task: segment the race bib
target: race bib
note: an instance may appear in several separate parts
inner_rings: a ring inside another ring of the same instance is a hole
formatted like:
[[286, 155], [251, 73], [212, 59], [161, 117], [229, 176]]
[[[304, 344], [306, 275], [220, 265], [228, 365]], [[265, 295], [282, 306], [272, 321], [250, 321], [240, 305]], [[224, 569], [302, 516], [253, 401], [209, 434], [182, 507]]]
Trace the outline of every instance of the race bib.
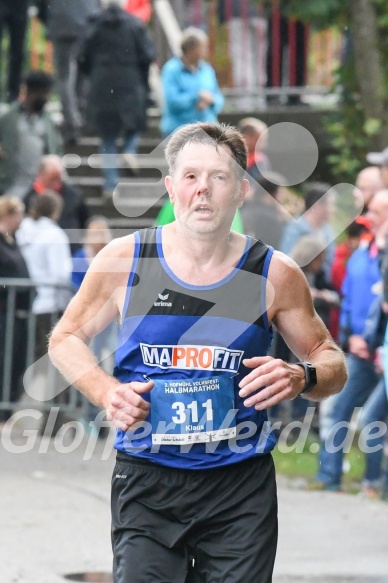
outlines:
[[154, 380], [155, 385], [151, 392], [151, 410], [152, 444], [175, 445], [181, 445], [219, 441], [236, 437], [236, 411], [234, 407], [234, 391], [233, 378], [223, 376], [199, 379], [165, 380]]

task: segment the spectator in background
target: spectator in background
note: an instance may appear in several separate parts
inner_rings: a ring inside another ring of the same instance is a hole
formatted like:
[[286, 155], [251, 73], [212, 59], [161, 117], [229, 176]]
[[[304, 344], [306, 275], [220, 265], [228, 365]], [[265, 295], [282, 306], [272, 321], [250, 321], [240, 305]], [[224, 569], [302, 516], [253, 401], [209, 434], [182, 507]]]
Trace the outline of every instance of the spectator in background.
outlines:
[[72, 283], [76, 292], [81, 285], [87, 270], [91, 262], [98, 252], [102, 250], [112, 239], [112, 235], [109, 226], [108, 220], [102, 216], [93, 216], [87, 223], [83, 246], [73, 254], [73, 262]]
[[346, 272], [347, 263], [350, 257], [359, 246], [363, 235], [369, 232], [370, 225], [369, 220], [365, 217], [361, 216], [356, 218], [354, 222], [349, 225], [346, 230], [346, 239], [337, 245], [335, 249], [331, 272], [331, 280], [334, 287], [338, 292], [341, 292], [342, 285]]
[[[89, 211], [81, 194], [68, 183], [65, 179], [65, 173], [62, 161], [58, 156], [50, 155], [42, 158], [39, 171], [31, 189], [24, 199], [28, 211], [30, 209], [33, 198], [49, 191], [53, 191], [60, 195], [63, 202], [63, 207], [57, 224], [63, 229], [74, 230], [83, 230], [86, 226], [89, 215]], [[81, 246], [79, 234], [74, 233], [74, 237], [71, 237], [71, 248], [73, 252]]]
[[65, 232], [57, 225], [63, 206], [63, 200], [56, 192], [47, 192], [36, 197], [31, 202], [30, 213], [32, 220], [28, 219], [23, 222], [17, 235], [17, 239], [27, 264], [30, 275], [37, 288], [37, 295], [33, 303], [32, 309], [37, 318], [36, 329], [36, 341], [35, 360], [39, 359], [47, 353], [47, 337], [54, 324], [66, 307], [71, 297], [70, 287], [71, 279], [71, 258], [69, 242]]
[[270, 162], [265, 152], [267, 145], [267, 137], [266, 133], [268, 126], [263, 122], [257, 118], [249, 117], [239, 121], [238, 128], [243, 135], [245, 141], [248, 149], [248, 158], [247, 171], [255, 180], [259, 182], [260, 178], [264, 172], [268, 172], [271, 168]]
[[89, 18], [100, 10], [100, 0], [46, 0], [47, 36], [53, 43], [57, 90], [61, 100], [63, 116], [63, 122], [62, 131], [65, 144], [74, 145], [80, 133], [81, 119], [78, 103], [77, 92], [78, 69], [77, 60], [81, 40], [84, 35]]
[[[382, 277], [383, 281], [382, 300], [382, 310], [387, 316], [388, 312], [388, 233], [387, 231], [385, 242], [382, 266]], [[386, 394], [386, 398], [388, 403], [388, 324], [385, 330], [383, 346], [379, 353], [380, 355], [379, 363], [381, 371], [384, 376], [384, 386]], [[386, 469], [385, 482], [382, 493], [383, 499], [388, 500], [388, 465]]]
[[162, 81], [164, 96], [164, 104], [161, 121], [161, 130], [164, 136], [169, 135], [180, 126], [184, 124], [198, 122], [215, 122], [224, 104], [224, 98], [219, 88], [215, 72], [212, 66], [204, 60], [208, 49], [208, 37], [203, 31], [194, 27], [189, 27], [183, 33], [181, 42], [182, 58], [174, 57], [166, 62], [162, 70]]
[[266, 172], [265, 178], [259, 173], [256, 183], [251, 184], [251, 189], [245, 200], [241, 209], [241, 215], [243, 222], [245, 234], [249, 235], [256, 239], [258, 239], [278, 250], [286, 222], [287, 218], [282, 206], [278, 201], [282, 187], [278, 184], [283, 182], [283, 178], [278, 174], [271, 172]]
[[[24, 205], [17, 197], [1, 196], [0, 201], [0, 278], [30, 278], [26, 263], [22, 255], [15, 238], [15, 234], [18, 229], [23, 218], [24, 210]], [[15, 305], [12, 322], [13, 326], [13, 337], [11, 359], [10, 390], [9, 400], [2, 391], [0, 399], [16, 402], [20, 394], [20, 381], [26, 367], [27, 341], [27, 319], [30, 308], [30, 288], [19, 288], [16, 293]], [[4, 388], [4, 380], [6, 349], [6, 322], [8, 295], [8, 289], [1, 285], [0, 290], [0, 383]], [[10, 412], [0, 411], [0, 419], [7, 418]]]
[[300, 238], [305, 235], [312, 234], [322, 239], [326, 244], [326, 253], [324, 269], [327, 280], [330, 282], [331, 268], [334, 251], [334, 235], [329, 223], [332, 217], [334, 208], [334, 194], [325, 196], [330, 189], [330, 185], [318, 182], [309, 184], [304, 198], [305, 206], [305, 211], [303, 215], [294, 220], [290, 220], [285, 228], [280, 246], [280, 250], [286, 254], [290, 253]]
[[265, 87], [266, 83], [267, 26], [267, 22], [263, 15], [259, 2], [255, 0], [218, 0], [218, 7], [219, 20], [221, 24], [227, 21], [229, 42], [229, 52], [232, 64], [233, 80], [233, 86], [241, 91], [238, 103], [240, 109], [248, 111], [255, 110], [256, 100], [259, 88]]
[[[0, 51], [2, 46], [4, 28], [8, 28], [8, 67], [6, 97], [6, 101], [11, 102], [17, 100], [19, 93], [20, 85], [25, 54], [25, 41], [28, 19], [28, 12], [29, 0], [0, 0]], [[5, 67], [0, 67], [2, 71]]]
[[[90, 264], [94, 258], [112, 239], [112, 234], [110, 229], [108, 220], [102, 216], [92, 216], [88, 222], [86, 228], [84, 242], [82, 248], [75, 252], [73, 256], [73, 262], [72, 283], [75, 291], [79, 290]], [[108, 327], [93, 338], [92, 345], [93, 351], [100, 363], [102, 361], [104, 349], [108, 349], [110, 357], [114, 351], [114, 333], [116, 330], [116, 323], [112, 322]], [[111, 373], [113, 370], [113, 366], [109, 366]]]
[[[370, 220], [365, 216], [360, 215], [346, 228], [346, 238], [335, 247], [332, 266], [331, 267], [331, 282], [335, 290], [341, 295], [343, 281], [345, 277], [348, 260], [361, 243], [374, 237], [370, 232]], [[332, 314], [331, 325], [329, 329], [334, 339], [338, 340], [339, 336], [339, 309], [333, 309]]]
[[[291, 258], [295, 261], [302, 270], [307, 280], [313, 300], [315, 310], [322, 320], [327, 328], [331, 331], [332, 315], [333, 311], [338, 308], [340, 300], [339, 294], [335, 292], [330, 284], [326, 279], [323, 269], [325, 258], [324, 241], [319, 239], [319, 237], [311, 234], [301, 237], [292, 250], [290, 254]], [[293, 419], [298, 419], [303, 420], [307, 411], [308, 402], [300, 397], [298, 397], [291, 403]], [[318, 409], [316, 409], [313, 423], [313, 427], [318, 428], [320, 421], [320, 414], [318, 418]], [[275, 337], [275, 342], [284, 354], [285, 347], [284, 342], [279, 346], [279, 338]], [[293, 363], [298, 360], [290, 350], [288, 359]], [[319, 412], [321, 407], [322, 403], [319, 403]]]
[[[154, 61], [150, 66], [147, 88], [148, 95], [147, 100], [147, 106], [151, 107], [156, 105], [160, 107], [162, 102], [161, 98], [160, 75], [159, 66]], [[150, 22], [152, 14], [152, 6], [150, 0], [124, 0], [124, 8], [127, 12], [140, 19], [146, 26]]]
[[[349, 260], [342, 288], [343, 298], [340, 317], [342, 338], [342, 343], [348, 345], [348, 366], [349, 378], [341, 393], [328, 401], [326, 413], [324, 434], [319, 457], [320, 465], [315, 487], [322, 489], [339, 490], [341, 485], [345, 437], [348, 431], [344, 424], [350, 420], [355, 408], [363, 406], [380, 380], [380, 375], [376, 372], [371, 351], [365, 336], [366, 327], [371, 308], [378, 298], [375, 286], [381, 279], [377, 241], [384, 239], [388, 226], [388, 189], [375, 194], [369, 205], [368, 217], [371, 222], [371, 230], [375, 239], [368, 244], [360, 245]], [[326, 447], [326, 443], [332, 444], [332, 448]]]
[[[280, 250], [288, 255], [292, 252], [299, 240], [306, 235], [314, 235], [316, 239], [320, 240], [325, 242], [325, 258], [323, 267], [326, 281], [330, 283], [331, 269], [334, 251], [334, 235], [330, 226], [329, 221], [333, 213], [334, 199], [334, 195], [325, 196], [330, 188], [328, 184], [316, 182], [308, 184], [304, 198], [305, 210], [304, 214], [294, 219], [289, 220], [284, 229], [280, 244]], [[289, 353], [289, 349], [282, 339], [281, 335], [276, 332], [273, 347], [273, 353], [276, 357], [286, 359]]]
[[106, 7], [94, 20], [88, 31], [80, 51], [80, 63], [81, 71], [90, 77], [89, 103], [87, 109], [91, 125], [101, 139], [101, 150], [105, 156], [104, 165], [105, 182], [104, 193], [107, 198], [111, 196], [119, 180], [116, 139], [123, 135], [123, 160], [133, 167], [133, 155], [136, 151], [139, 133], [146, 129], [147, 116], [146, 105], [148, 89], [148, 75], [150, 65], [154, 58], [154, 47], [144, 24], [136, 17], [126, 12], [121, 8], [119, 0], [103, 0]]
[[[381, 174], [380, 168], [377, 166], [369, 166], [358, 173], [356, 180], [356, 187], [361, 193], [364, 201], [364, 205], [363, 214], [367, 213], [368, 209], [368, 205], [375, 193], [383, 189], [384, 185]], [[388, 162], [388, 156], [387, 158], [387, 164]]]
[[339, 306], [340, 296], [332, 287], [325, 277], [323, 269], [325, 258], [324, 241], [320, 240], [313, 234], [302, 236], [291, 251], [290, 256], [299, 266], [302, 270], [308, 282], [316, 311], [328, 329], [330, 325], [330, 314], [333, 307]]
[[10, 109], [0, 117], [0, 192], [23, 199], [29, 191], [36, 177], [43, 156], [49, 154], [61, 154], [61, 140], [54, 123], [45, 110], [45, 106], [49, 98], [53, 85], [53, 78], [45, 72], [37, 70], [29, 73], [25, 78], [24, 87], [19, 100], [11, 105]]
[[[199, 121], [217, 121], [217, 117], [222, 108], [224, 101], [223, 95], [220, 91], [213, 67], [204, 60], [208, 49], [208, 37], [202, 30], [194, 27], [189, 27], [183, 32], [181, 42], [182, 58], [173, 57], [165, 64], [162, 70], [162, 83], [164, 95], [164, 101], [161, 122], [161, 131], [166, 137], [183, 124]], [[168, 198], [164, 204], [156, 219], [156, 225], [162, 225], [169, 224], [175, 220], [174, 209]], [[243, 227], [239, 210], [237, 210], [235, 218], [231, 227], [234, 231], [242, 233]]]
[[[365, 452], [365, 471], [362, 486], [362, 491], [367, 498], [377, 499], [381, 494], [381, 499], [388, 500], [388, 465], [384, 468], [384, 445], [387, 439], [387, 432], [376, 431], [376, 423], [384, 424], [387, 428], [388, 418], [388, 401], [384, 378], [381, 378], [376, 387], [366, 402], [360, 418], [360, 426], [363, 428], [364, 446], [360, 448]], [[379, 362], [377, 369], [378, 374], [382, 374], [382, 369]], [[373, 440], [373, 447], [370, 446], [369, 440]]]
[[[102, 216], [92, 216], [87, 224], [83, 246], [73, 254], [73, 261], [72, 282], [74, 291], [78, 291], [82, 283], [90, 264], [94, 258], [112, 239], [112, 235], [109, 226], [108, 220]], [[98, 362], [109, 374], [113, 374], [114, 362], [114, 358], [116, 347], [117, 324], [114, 320], [103, 330], [92, 339], [90, 346]], [[100, 435], [101, 422], [97, 416], [101, 410], [88, 401], [82, 420], [87, 428], [94, 430], [97, 435]]]

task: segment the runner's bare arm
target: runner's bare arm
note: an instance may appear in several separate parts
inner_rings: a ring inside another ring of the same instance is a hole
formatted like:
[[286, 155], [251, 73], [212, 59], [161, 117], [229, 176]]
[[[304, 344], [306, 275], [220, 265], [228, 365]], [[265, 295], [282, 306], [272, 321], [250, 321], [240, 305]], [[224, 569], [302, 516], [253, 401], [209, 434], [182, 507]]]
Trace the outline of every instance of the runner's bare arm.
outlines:
[[146, 417], [150, 406], [139, 394], [152, 388], [153, 383], [123, 383], [108, 374], [100, 367], [88, 346], [89, 341], [112, 321], [122, 317], [120, 311], [123, 306], [128, 276], [131, 268], [134, 244], [132, 235], [112, 242], [99, 253], [93, 261], [78, 292], [70, 303], [63, 316], [52, 332], [49, 345], [49, 355], [54, 364], [66, 378], [93, 402], [108, 411], [108, 416], [118, 427], [125, 429]]
[[[274, 288], [275, 294], [273, 303], [268, 310], [268, 317], [275, 325], [291, 350], [299, 359], [309, 361], [316, 367], [318, 383], [306, 396], [307, 399], [320, 400], [341, 390], [347, 379], [345, 360], [342, 352], [332, 339], [322, 321], [315, 312], [308, 284], [302, 272], [294, 262], [283, 254], [275, 252], [269, 268], [268, 279]], [[240, 395], [247, 398], [244, 404], [249, 407], [253, 405], [258, 409], [264, 409], [287, 399], [293, 398], [301, 392], [305, 384], [304, 369], [300, 366], [269, 357], [257, 357], [244, 361], [245, 365], [253, 369], [240, 384]]]

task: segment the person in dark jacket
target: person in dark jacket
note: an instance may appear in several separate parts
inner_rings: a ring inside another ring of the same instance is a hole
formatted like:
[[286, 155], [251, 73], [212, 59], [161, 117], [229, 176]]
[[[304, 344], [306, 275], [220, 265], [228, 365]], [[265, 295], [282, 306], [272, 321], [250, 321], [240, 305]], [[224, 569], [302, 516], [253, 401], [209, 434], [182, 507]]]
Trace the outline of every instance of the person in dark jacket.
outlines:
[[50, 155], [43, 158], [41, 164], [40, 169], [32, 188], [27, 195], [24, 200], [27, 210], [29, 211], [33, 198], [49, 191], [53, 191], [59, 194], [63, 201], [63, 208], [57, 224], [64, 230], [70, 230], [68, 234], [71, 244], [71, 252], [73, 253], [82, 246], [82, 241], [81, 233], [74, 232], [74, 230], [85, 230], [89, 215], [89, 210], [80, 193], [64, 180], [64, 171], [62, 161], [58, 156]]
[[85, 33], [89, 18], [100, 10], [100, 0], [46, 0], [47, 7], [46, 12], [47, 36], [53, 43], [57, 88], [62, 103], [63, 121], [63, 136], [66, 144], [73, 144], [79, 136], [81, 122], [77, 94], [77, 59], [81, 40]]
[[[0, 290], [0, 401], [16, 402], [20, 394], [21, 376], [25, 372], [27, 348], [27, 319], [30, 308], [30, 290], [26, 288], [17, 288], [14, 307], [12, 305], [10, 292], [12, 288], [1, 285]], [[15, 239], [15, 233], [19, 227], [24, 214], [24, 205], [17, 197], [1, 196], [0, 201], [0, 278], [25, 279], [29, 278], [27, 266]], [[7, 333], [11, 332], [7, 328], [7, 310], [12, 310], [12, 340], [7, 347]], [[5, 378], [5, 372], [10, 363], [9, 384]], [[5, 419], [8, 415], [7, 411], [0, 411], [0, 419]], [[7, 349], [8, 353], [9, 359], [7, 359]]]
[[147, 33], [145, 25], [136, 17], [125, 12], [119, 5], [118, 0], [110, 0], [104, 10], [94, 18], [81, 49], [79, 60], [81, 71], [90, 76], [89, 102], [87, 109], [90, 124], [101, 139], [102, 154], [107, 155], [103, 163], [107, 166], [104, 170], [105, 176], [105, 194], [111, 195], [119, 180], [116, 159], [116, 141], [121, 134], [124, 138], [123, 151], [123, 159], [131, 165], [133, 161], [131, 154], [136, 153], [138, 133], [146, 129], [147, 114], [146, 110], [147, 90], [149, 67], [155, 56], [153, 44]]
[[61, 155], [61, 139], [54, 123], [45, 107], [50, 96], [53, 84], [53, 78], [42, 70], [33, 70], [25, 78], [19, 100], [12, 104], [4, 114], [0, 116], [0, 194], [5, 194], [23, 199], [31, 187], [38, 171], [42, 156], [49, 154]]
[[[287, 216], [279, 201], [282, 189], [279, 185], [284, 180], [282, 176], [273, 172], [267, 172], [265, 178], [258, 170], [257, 175], [257, 182], [251, 181], [251, 188], [241, 209], [241, 215], [244, 227], [244, 232], [248, 235], [260, 240], [278, 250], [285, 225], [287, 220]], [[248, 167], [247, 172], [250, 173]]]
[[8, 55], [8, 74], [6, 94], [6, 100], [10, 102], [14, 101], [18, 98], [24, 59], [25, 57], [25, 41], [28, 19], [28, 10], [29, 0], [0, 0], [0, 45], [1, 45], [4, 28], [8, 29], [9, 42]]

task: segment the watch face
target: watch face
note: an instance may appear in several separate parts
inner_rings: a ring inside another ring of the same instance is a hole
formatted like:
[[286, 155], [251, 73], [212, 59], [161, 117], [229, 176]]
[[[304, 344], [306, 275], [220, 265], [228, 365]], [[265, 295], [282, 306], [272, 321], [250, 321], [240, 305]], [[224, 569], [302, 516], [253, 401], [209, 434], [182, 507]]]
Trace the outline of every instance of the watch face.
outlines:
[[317, 383], [317, 375], [315, 366], [310, 363], [306, 363], [307, 365], [309, 379], [308, 377], [307, 381], [310, 386], [316, 385]]
[[316, 369], [314, 365], [308, 362], [304, 361], [300, 361], [295, 364], [302, 366], [305, 372], [305, 381], [306, 381], [304, 389], [301, 391], [300, 396], [311, 391], [317, 383], [317, 376]]

